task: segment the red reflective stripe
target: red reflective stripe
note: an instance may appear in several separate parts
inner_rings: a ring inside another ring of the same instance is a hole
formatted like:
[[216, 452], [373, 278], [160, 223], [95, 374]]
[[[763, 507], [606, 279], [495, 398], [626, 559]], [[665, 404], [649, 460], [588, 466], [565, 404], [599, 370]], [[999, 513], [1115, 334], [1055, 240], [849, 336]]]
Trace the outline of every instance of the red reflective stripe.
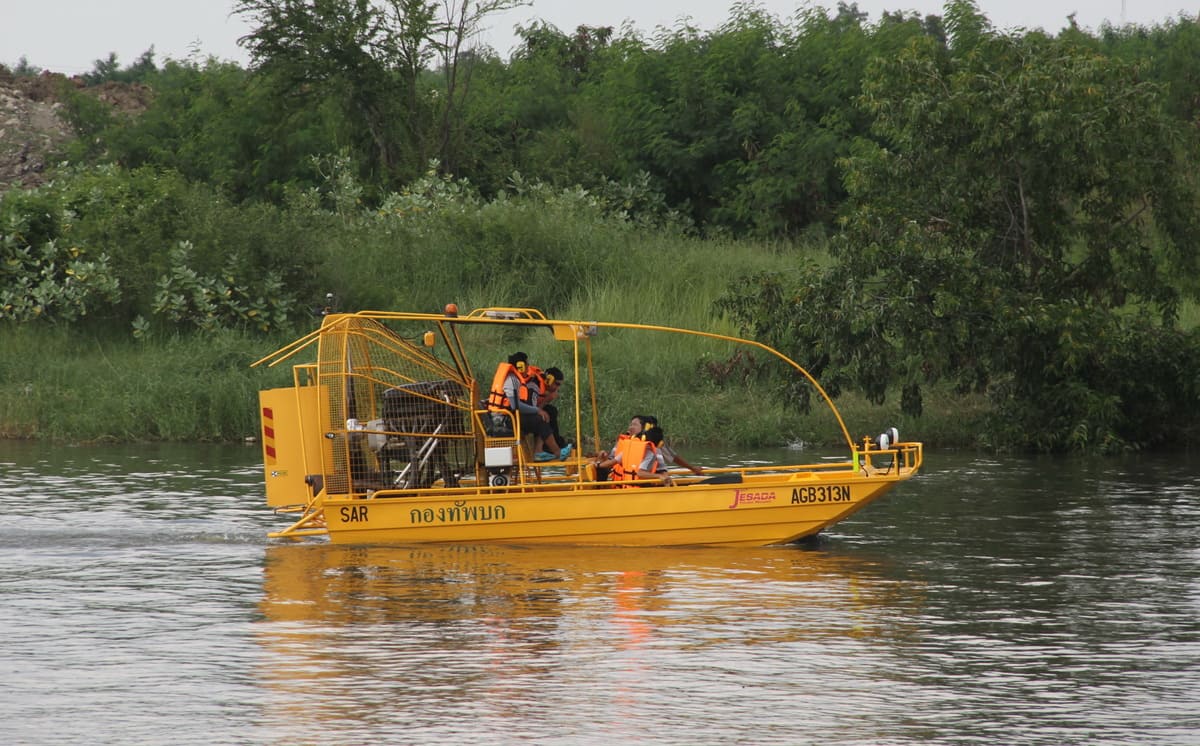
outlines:
[[275, 431], [273, 427], [273, 409], [269, 407], [262, 407], [264, 451], [267, 461], [274, 462], [277, 458], [277, 454], [274, 443], [275, 435]]

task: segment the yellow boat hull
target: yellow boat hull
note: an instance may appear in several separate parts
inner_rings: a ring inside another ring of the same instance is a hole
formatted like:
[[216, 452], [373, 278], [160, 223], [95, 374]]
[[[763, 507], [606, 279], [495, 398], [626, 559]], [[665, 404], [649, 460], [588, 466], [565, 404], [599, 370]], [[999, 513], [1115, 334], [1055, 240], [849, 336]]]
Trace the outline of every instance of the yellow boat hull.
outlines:
[[564, 489], [556, 486], [519, 492], [484, 494], [449, 491], [445, 494], [404, 497], [380, 497], [324, 501], [325, 524], [332, 543], [450, 543], [569, 544], [651, 546], [685, 545], [758, 546], [791, 542], [816, 533], [876, 500], [904, 477], [856, 476], [843, 474], [759, 475], [733, 485], [689, 485], [624, 489], [601, 486]]

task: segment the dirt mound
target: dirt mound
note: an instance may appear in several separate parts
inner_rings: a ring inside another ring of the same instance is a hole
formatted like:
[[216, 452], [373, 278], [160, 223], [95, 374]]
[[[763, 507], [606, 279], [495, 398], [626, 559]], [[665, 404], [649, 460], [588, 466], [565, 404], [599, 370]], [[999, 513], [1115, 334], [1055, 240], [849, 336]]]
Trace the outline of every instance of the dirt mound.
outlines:
[[30, 188], [46, 182], [56, 151], [75, 136], [63, 115], [63, 100], [69, 91], [77, 91], [93, 96], [122, 113], [135, 115], [145, 110], [152, 100], [152, 90], [144, 85], [107, 82], [97, 86], [86, 86], [81, 77], [70, 78], [58, 73], [44, 72], [36, 76], [16, 75], [0, 65], [0, 193], [11, 188]]

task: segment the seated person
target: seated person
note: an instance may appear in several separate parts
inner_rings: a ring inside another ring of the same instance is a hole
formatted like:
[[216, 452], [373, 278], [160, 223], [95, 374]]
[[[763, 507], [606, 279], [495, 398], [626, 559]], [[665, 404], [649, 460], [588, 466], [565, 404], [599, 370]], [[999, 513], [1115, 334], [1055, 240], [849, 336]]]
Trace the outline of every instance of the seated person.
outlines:
[[[533, 452], [537, 461], [552, 460], [556, 452], [559, 458], [565, 460], [571, 451], [571, 446], [560, 446], [550, 427], [548, 413], [538, 405], [538, 395], [537, 384], [533, 379], [526, 353], [516, 352], [498, 366], [494, 376], [488, 400], [488, 409], [495, 412], [511, 411], [519, 420], [521, 434], [534, 434]], [[550, 451], [544, 454], [543, 449], [548, 446]]]
[[[538, 405], [547, 412], [549, 425], [555, 442], [566, 447], [570, 446], [569, 441], [562, 436], [559, 429], [558, 410], [552, 402], [558, 397], [560, 388], [564, 381], [564, 375], [558, 367], [552, 367], [543, 371], [535, 366], [529, 366], [537, 383], [538, 394], [537, 399]], [[548, 446], [544, 446], [544, 450], [553, 453]]]
[[661, 428], [647, 424], [639, 437], [648, 443], [637, 471], [638, 479], [645, 479], [658, 478], [666, 487], [674, 484], [661, 453], [664, 435]]
[[[660, 465], [656, 446], [661, 442], [661, 434], [654, 429], [645, 430], [647, 417], [638, 414], [631, 421], [627, 431], [619, 437], [611, 452], [601, 452], [595, 463], [597, 470], [597, 481], [606, 480], [617, 482], [652, 479], [657, 479], [665, 485], [671, 485], [673, 482], [665, 465]], [[631, 487], [643, 485], [623, 485]]]
[[656, 416], [643, 415], [643, 430], [648, 433], [659, 428], [659, 438], [656, 444], [659, 460], [665, 470], [670, 465], [677, 465], [686, 469], [697, 475], [703, 475], [703, 469], [689, 463], [663, 441]]
[[625, 433], [620, 434], [612, 449], [608, 451], [600, 451], [593, 462], [596, 467], [596, 481], [606, 481], [610, 479], [612, 467], [619, 461], [624, 442], [628, 439], [637, 437], [641, 433], [643, 425], [643, 415], [634, 415], [629, 424]]

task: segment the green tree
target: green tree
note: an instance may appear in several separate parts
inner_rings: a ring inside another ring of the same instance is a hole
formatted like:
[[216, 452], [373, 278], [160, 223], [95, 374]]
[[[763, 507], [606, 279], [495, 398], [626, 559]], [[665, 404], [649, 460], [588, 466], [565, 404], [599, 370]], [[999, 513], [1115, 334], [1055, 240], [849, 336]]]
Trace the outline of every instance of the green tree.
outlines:
[[210, 59], [203, 64], [168, 61], [153, 82], [154, 96], [145, 112], [130, 120], [107, 117], [101, 132], [94, 138], [80, 141], [100, 151], [101, 159], [133, 170], [146, 166], [175, 171], [192, 181], [208, 183], [238, 201], [249, 199], [280, 199], [287, 185], [311, 186], [319, 183], [319, 175], [312, 166], [312, 157], [336, 151], [344, 122], [339, 112], [327, 102], [317, 99], [311, 107], [296, 107], [274, 94], [284, 86], [266, 71], [251, 73], [234, 64]]
[[[1176, 276], [1194, 276], [1197, 194], [1192, 140], [1163, 109], [1161, 87], [1141, 80], [1138, 67], [1038, 34], [1015, 37], [995, 33], [973, 3], [963, 0], [947, 4], [949, 52], [930, 39], [916, 40], [900, 55], [875, 61], [864, 83], [863, 105], [873, 118], [877, 142], [861, 140], [846, 165], [850, 202], [831, 266], [806, 269], [793, 281], [777, 277], [754, 277], [737, 285], [723, 303], [745, 326], [793, 351], [834, 387], [856, 385], [877, 402], [899, 387], [906, 412], [920, 412], [923, 386], [941, 381], [990, 393], [997, 417], [991, 432], [1005, 444], [1042, 450], [1106, 450], [1176, 438], [1199, 403], [1194, 373], [1179, 366], [1200, 358], [1197, 339], [1173, 328], [1180, 295]], [[1165, 391], [1184, 399], [1163, 419], [1153, 420]], [[765, 290], [774, 306], [755, 300]]]
[[[464, 48], [488, 15], [521, 4], [518, 0], [460, 0], [441, 4], [420, 0], [305, 0], [238, 0], [234, 11], [251, 17], [258, 27], [243, 40], [256, 64], [280, 84], [279, 93], [302, 108], [325, 98], [342, 102], [345, 127], [357, 129], [351, 143], [360, 166], [377, 165], [376, 180], [384, 186], [396, 186], [417, 176], [433, 156], [445, 164], [455, 164], [459, 109], [470, 88], [465, 66], [474, 58]], [[426, 84], [431, 60], [441, 61], [441, 88]]]
[[714, 209], [712, 219], [724, 227], [765, 236], [794, 234], [814, 225], [831, 226], [845, 195], [842, 170], [838, 161], [848, 155], [853, 139], [869, 135], [870, 118], [855, 108], [852, 101], [859, 95], [867, 63], [879, 56], [893, 56], [914, 37], [929, 35], [940, 38], [940, 21], [933, 17], [920, 22], [914, 15], [886, 14], [876, 26], [867, 26], [866, 17], [854, 4], [839, 3], [837, 13], [832, 16], [820, 7], [801, 13], [796, 26], [780, 29], [777, 51], [763, 50], [768, 59], [760, 63], [764, 87], [740, 100], [733, 114], [743, 146], [741, 157], [721, 165], [720, 204]]
[[690, 26], [660, 33], [652, 46], [629, 34], [615, 41], [608, 55], [617, 58], [585, 93], [609, 131], [618, 155], [611, 160], [617, 179], [645, 170], [660, 185], [671, 205], [687, 211], [695, 222], [710, 229], [767, 236], [794, 235], [815, 224], [830, 225], [845, 195], [838, 159], [848, 155], [852, 139], [868, 135], [869, 118], [853, 108], [866, 64], [875, 56], [893, 54], [911, 38], [937, 31], [936, 24], [924, 25], [913, 16], [891, 16], [872, 29], [855, 5], [840, 4], [835, 16], [820, 8], [804, 12], [789, 26], [752, 4], [736, 4], [729, 20], [713, 33], [702, 33]]
[[132, 83], [148, 83], [153, 81], [159, 69], [154, 61], [155, 52], [152, 47], [140, 56], [136, 62], [129, 66], [122, 68], [115, 53], [110, 53], [108, 57], [102, 60], [96, 60], [92, 71], [81, 76], [87, 86], [94, 86], [109, 82]]
[[522, 42], [506, 65], [493, 56], [480, 60], [475, 70], [476, 89], [464, 113], [471, 147], [464, 147], [456, 172], [468, 178], [487, 194], [496, 194], [505, 187], [515, 172], [534, 175], [550, 184], [592, 186], [605, 177], [616, 177], [622, 172], [614, 163], [617, 155], [602, 117], [604, 107], [586, 99], [585, 90], [614, 58], [607, 54], [612, 28], [580, 26], [570, 35], [544, 22], [517, 29]]
[[687, 210], [697, 224], [708, 224], [731, 180], [731, 167], [743, 161], [769, 135], [764, 118], [778, 107], [770, 100], [784, 91], [778, 73], [777, 25], [770, 16], [754, 8], [744, 8], [744, 13], [710, 36], [688, 26], [660, 34], [654, 46], [647, 46], [638, 36], [627, 34], [614, 43], [613, 53], [622, 56], [622, 64], [610, 67], [589, 97], [598, 104], [618, 150], [622, 177], [640, 171], [648, 171], [661, 187], [669, 203]]
[[[424, 158], [423, 143], [410, 135], [404, 142], [394, 134], [397, 122], [412, 123], [420, 120], [420, 112], [404, 110], [401, 105], [417, 96], [415, 79], [390, 72], [406, 51], [402, 43], [410, 35], [405, 27], [391, 32], [385, 27], [383, 12], [367, 0], [313, 0], [309, 2], [291, 2], [287, 0], [243, 0], [235, 5], [235, 11], [250, 16], [258, 25], [252, 33], [242, 39], [256, 65], [278, 84], [278, 95], [294, 108], [307, 108], [326, 98], [342, 102], [345, 124], [362, 163], [377, 163], [384, 175], [391, 175], [402, 157], [402, 147], [416, 152], [407, 159], [410, 166]], [[413, 17], [413, 23], [421, 23], [425, 16]]]
[[1200, 123], [1200, 57], [1200, 16], [1189, 17], [1182, 14], [1176, 20], [1153, 26], [1127, 25], [1119, 27], [1106, 26], [1101, 29], [1098, 40], [1083, 36], [1083, 43], [1090, 42], [1109, 56], [1134, 62], [1144, 60], [1145, 64], [1141, 68], [1149, 79], [1162, 83], [1166, 88], [1166, 109], [1180, 119], [1193, 125]]

